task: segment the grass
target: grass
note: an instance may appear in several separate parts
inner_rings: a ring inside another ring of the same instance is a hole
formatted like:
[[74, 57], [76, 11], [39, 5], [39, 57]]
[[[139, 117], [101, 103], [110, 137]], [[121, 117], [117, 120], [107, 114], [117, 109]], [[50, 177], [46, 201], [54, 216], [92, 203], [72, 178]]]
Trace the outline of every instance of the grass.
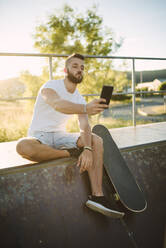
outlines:
[[32, 109], [26, 101], [22, 101], [18, 102], [0, 102], [0, 142], [3, 142], [16, 140], [22, 137], [26, 136], [27, 132], [31, 119], [32, 113]]
[[[132, 126], [133, 124], [132, 120], [117, 119], [109, 118], [99, 118], [99, 116], [98, 116], [90, 119], [90, 123], [91, 127], [97, 124], [101, 124], [106, 126], [109, 129], [114, 128], [118, 128], [123, 127]], [[71, 120], [70, 120], [67, 125], [67, 131], [72, 132], [79, 132], [79, 128], [77, 119], [75, 118]], [[137, 120], [137, 125], [152, 123], [151, 122], [150, 120]]]
[[[25, 100], [26, 101], [5, 102], [0, 102], [0, 142], [4, 142], [17, 140], [22, 137], [24, 137], [27, 135], [27, 131], [31, 121], [33, 109], [33, 103]], [[98, 114], [94, 116], [90, 117], [90, 122], [91, 126], [92, 126], [99, 123], [104, 125], [108, 128], [114, 128], [130, 126], [132, 125], [132, 120], [127, 121], [122, 119], [104, 118], [100, 118]], [[68, 122], [67, 126], [67, 130], [70, 132], [79, 132], [79, 128], [78, 123], [76, 115], [73, 119]], [[150, 123], [150, 121], [138, 121], [137, 124], [143, 124]]]
[[[121, 105], [121, 104], [125, 105], [132, 104], [132, 98], [128, 99], [126, 99], [122, 101], [118, 100], [114, 101], [110, 100], [112, 101], [110, 103], [112, 107], [118, 104]], [[141, 99], [140, 101], [140, 97], [136, 97], [135, 101], [136, 99], [136, 103], [140, 103]]]

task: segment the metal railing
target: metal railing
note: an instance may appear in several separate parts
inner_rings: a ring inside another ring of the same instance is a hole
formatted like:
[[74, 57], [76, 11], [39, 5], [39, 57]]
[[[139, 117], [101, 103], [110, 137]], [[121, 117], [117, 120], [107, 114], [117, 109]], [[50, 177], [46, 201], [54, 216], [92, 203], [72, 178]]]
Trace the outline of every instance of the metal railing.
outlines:
[[[132, 116], [133, 126], [136, 126], [136, 95], [139, 94], [159, 93], [166, 93], [166, 90], [158, 91], [141, 91], [137, 92], [136, 90], [135, 77], [135, 61], [138, 60], [162, 60], [166, 61], [166, 58], [152, 57], [136, 57], [116, 56], [107, 56], [87, 55], [83, 55], [87, 58], [91, 58], [110, 59], [114, 59], [131, 60], [132, 62], [132, 68], [131, 72], [132, 78], [132, 90], [131, 92], [113, 93], [113, 95], [132, 95]], [[52, 79], [53, 79], [52, 63], [52, 59], [55, 58], [59, 57], [64, 58], [70, 56], [68, 55], [55, 54], [29, 53], [0, 53], [0, 56], [14, 56], [19, 57], [17, 56], [24, 57], [47, 57], [49, 60], [49, 78]], [[34, 99], [30, 97], [25, 97], [27, 98], [18, 98], [14, 100], [16, 100]], [[99, 94], [87, 94], [83, 96], [99, 96]], [[6, 99], [0, 99], [1, 100], [8, 100]]]

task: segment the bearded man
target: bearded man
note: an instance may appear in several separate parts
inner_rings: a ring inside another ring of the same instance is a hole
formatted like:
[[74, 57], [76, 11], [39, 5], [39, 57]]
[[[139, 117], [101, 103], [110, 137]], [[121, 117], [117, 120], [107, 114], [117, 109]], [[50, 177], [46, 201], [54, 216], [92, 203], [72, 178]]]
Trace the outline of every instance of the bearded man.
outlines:
[[[84, 56], [80, 54], [73, 54], [66, 59], [64, 73], [65, 71], [65, 78], [60, 80], [51, 80], [44, 84], [39, 91], [36, 101], [32, 121], [28, 133], [28, 137], [19, 140], [16, 148], [18, 153], [23, 157], [30, 160], [39, 162], [49, 160], [65, 157], [77, 157], [78, 159], [77, 165], [80, 169], [80, 173], [87, 171], [90, 179], [92, 193], [86, 203], [88, 207], [105, 215], [117, 218], [123, 217], [124, 213], [123, 213], [111, 208], [110, 204], [103, 194], [102, 184], [103, 172], [103, 143], [101, 138], [91, 132], [91, 128], [88, 119], [88, 115], [100, 114], [104, 109], [108, 107], [105, 103], [105, 99], [95, 99], [87, 104], [84, 99], [78, 91], [77, 86], [82, 82], [84, 70]], [[78, 115], [80, 133], [67, 133], [65, 127], [67, 122], [74, 114]]]

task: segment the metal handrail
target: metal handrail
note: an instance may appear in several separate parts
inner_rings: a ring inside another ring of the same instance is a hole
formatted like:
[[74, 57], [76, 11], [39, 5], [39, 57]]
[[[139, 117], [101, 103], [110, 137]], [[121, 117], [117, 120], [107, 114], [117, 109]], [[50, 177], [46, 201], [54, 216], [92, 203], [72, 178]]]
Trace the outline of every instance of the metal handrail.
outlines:
[[[166, 93], [166, 90], [161, 90], [163, 91], [143, 91], [127, 92], [121, 92], [111, 94], [113, 95], [131, 95], [136, 94], [134, 95], [145, 94], [157, 93], [161, 94]], [[37, 98], [35, 97], [22, 97], [18, 98], [0, 98], [0, 101], [10, 101], [25, 100], [32, 100]], [[86, 97], [95, 96], [100, 96], [100, 94], [82, 94], [82, 96]]]
[[[128, 56], [130, 57], [124, 56], [110, 56], [92, 55], [83, 55], [87, 58], [93, 58], [112, 59], [127, 59], [132, 61], [132, 92], [128, 93], [114, 93], [114, 95], [125, 95], [132, 94], [132, 114], [133, 126], [136, 126], [136, 94], [151, 93], [161, 93], [166, 92], [166, 91], [149, 91], [151, 92], [145, 91], [140, 92], [135, 91], [135, 60], [166, 60], [166, 58], [156, 57], [140, 57]], [[55, 54], [37, 53], [10, 53], [0, 52], [0, 56], [15, 56], [34, 57], [45, 57], [49, 58], [49, 78], [52, 79], [53, 79], [52, 63], [52, 58], [57, 57], [66, 57], [70, 56], [65, 54], [64, 55], [60, 54]], [[98, 94], [92, 94], [83, 96], [90, 96], [95, 95], [93, 96], [98, 96]], [[26, 99], [28, 98], [24, 98], [24, 100]], [[23, 100], [22, 97], [21, 100]]]
[[[46, 53], [18, 53], [0, 52], [0, 56], [22, 56], [27, 57], [25, 56], [36, 57], [67, 57], [70, 55], [68, 54], [56, 54], [52, 53], [54, 54]], [[162, 57], [164, 58], [158, 57], [145, 57], [129, 56], [110, 56], [94, 55], [83, 55], [87, 58], [96, 58], [113, 59], [128, 59], [145, 60], [166, 60], [166, 58]]]

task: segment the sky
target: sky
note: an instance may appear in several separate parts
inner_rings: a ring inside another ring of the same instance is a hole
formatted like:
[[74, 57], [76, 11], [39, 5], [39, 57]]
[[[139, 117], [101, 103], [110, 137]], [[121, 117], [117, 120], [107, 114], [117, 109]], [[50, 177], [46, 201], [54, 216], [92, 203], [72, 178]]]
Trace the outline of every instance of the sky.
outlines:
[[[165, 30], [166, 24], [166, 0], [85, 0], [29, 0], [0, 0], [0, 52], [37, 53], [39, 52], [33, 47], [34, 41], [31, 35], [34, 33], [36, 25], [47, 20], [47, 15], [54, 13], [54, 11], [61, 8], [66, 3], [68, 4], [79, 12], [83, 12], [95, 4], [98, 6], [98, 10], [97, 14], [103, 17], [103, 21], [104, 25], [110, 28], [114, 32], [117, 39], [121, 37], [124, 39], [123, 44], [119, 50], [113, 55], [118, 56], [154, 57], [159, 57], [166, 58], [166, 34]], [[39, 74], [43, 65], [46, 63], [44, 59], [35, 58], [9, 57], [0, 57], [0, 79], [10, 78], [18, 74], [20, 71], [28, 69], [32, 74]], [[166, 67], [166, 61], [141, 61], [136, 62], [136, 70], [165, 69]], [[122, 61], [116, 61], [117, 67]]]

